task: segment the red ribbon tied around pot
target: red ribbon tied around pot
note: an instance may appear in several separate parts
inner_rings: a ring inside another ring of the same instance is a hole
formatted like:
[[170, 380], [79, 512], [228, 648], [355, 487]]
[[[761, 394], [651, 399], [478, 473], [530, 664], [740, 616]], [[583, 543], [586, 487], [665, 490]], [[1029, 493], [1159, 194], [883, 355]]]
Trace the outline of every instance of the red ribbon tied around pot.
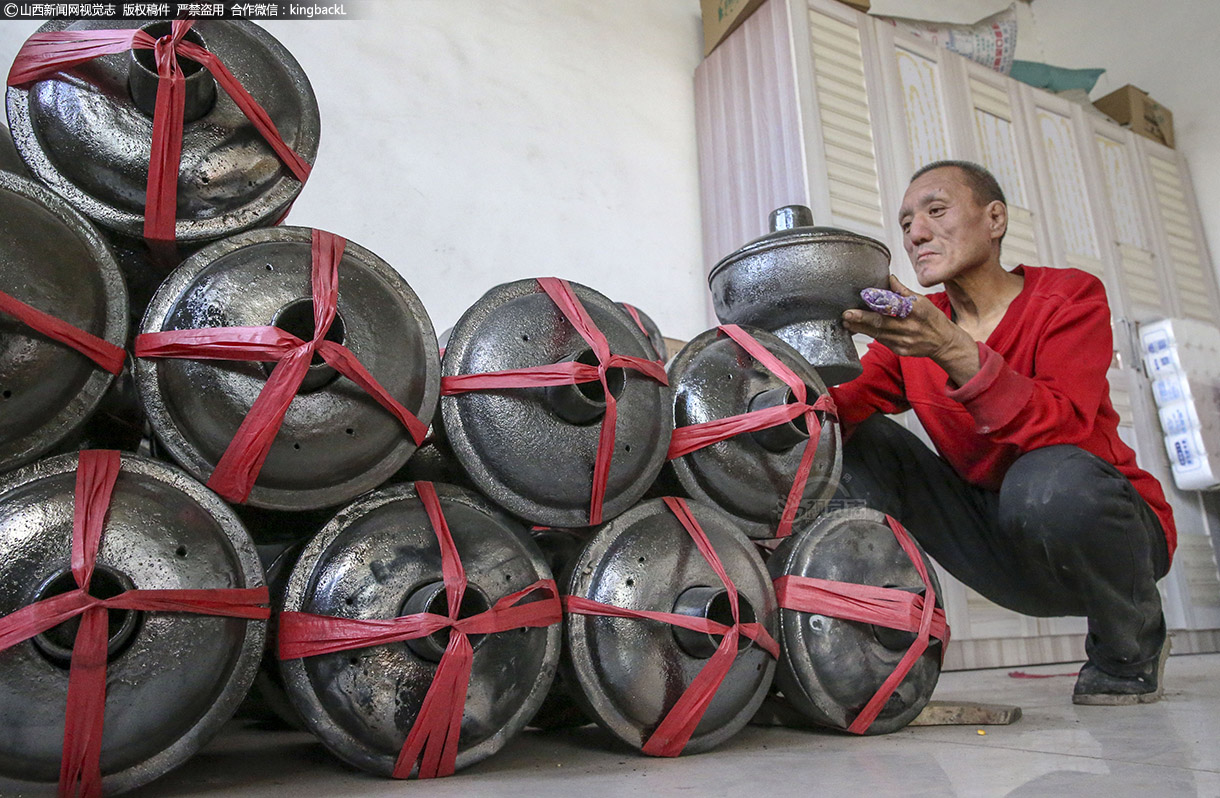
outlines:
[[183, 38], [194, 23], [189, 18], [172, 21], [171, 34], [155, 39], [140, 29], [75, 31], [36, 33], [25, 42], [10, 69], [8, 86], [24, 86], [102, 56], [138, 49], [154, 50], [158, 76], [158, 88], [153, 120], [149, 174], [146, 195], [144, 235], [151, 242], [172, 243], [176, 236], [177, 184], [180, 167], [185, 105], [185, 83], [178, 61], [179, 55], [201, 64], [227, 93], [293, 175], [304, 184], [309, 175], [311, 166], [287, 145], [268, 114], [212, 52]]
[[206, 484], [228, 501], [241, 503], [247, 500], [292, 401], [305, 378], [315, 353], [334, 369], [354, 382], [401, 422], [417, 445], [425, 439], [428, 428], [410, 411], [389, 394], [346, 347], [325, 338], [338, 312], [338, 268], [346, 243], [344, 238], [316, 229], [312, 231], [312, 291], [315, 331], [312, 339], [307, 342], [278, 327], [223, 327], [144, 333], [135, 338], [136, 357], [203, 359], [239, 361], [279, 361]]
[[[629, 303], [620, 303], [627, 311], [638, 327], [651, 344], [651, 336], [648, 329], [644, 324], [638, 309]], [[656, 362], [663, 363], [659, 357]]]
[[82, 354], [98, 366], [111, 374], [118, 375], [124, 367], [126, 353], [124, 349], [103, 339], [86, 332], [29, 305], [0, 290], [0, 312], [11, 316], [35, 331], [65, 345]]
[[791, 575], [781, 577], [774, 582], [780, 608], [811, 613], [915, 633], [917, 637], [893, 671], [846, 730], [861, 735], [869, 728], [896, 689], [928, 647], [931, 637], [942, 641], [942, 657], [950, 638], [950, 632], [943, 609], [936, 607], [937, 596], [922, 556], [909, 534], [898, 521], [887, 515], [886, 521], [902, 549], [915, 567], [926, 589], [923, 596], [902, 590]]
[[571, 614], [651, 620], [704, 633], [723, 636], [717, 649], [640, 749], [646, 754], [653, 756], [675, 757], [681, 754], [738, 655], [737, 646], [739, 637], [743, 635], [753, 641], [774, 658], [778, 658], [780, 651], [778, 644], [762, 625], [756, 622], [744, 623], [740, 622], [738, 592], [706, 535], [684, 499], [668, 497], [662, 499], [693, 540], [698, 550], [720, 579], [727, 592], [734, 624], [726, 625], [709, 619], [668, 612], [627, 609], [576, 596], [563, 596], [564, 609]]
[[[448, 643], [417, 716], [396, 761], [392, 776], [406, 780], [418, 762], [418, 778], [435, 778], [454, 774], [462, 719], [473, 662], [473, 651], [468, 635], [497, 633], [524, 627], [546, 627], [560, 622], [563, 616], [554, 580], [542, 579], [521, 590], [501, 598], [487, 611], [462, 618], [457, 617], [468, 581], [433, 483], [424, 481], [413, 483], [439, 542], [448, 610], [445, 616], [424, 612], [386, 620], [364, 620], [286, 611], [279, 616], [278, 654], [281, 661], [383, 645], [421, 638], [447, 628], [451, 630]], [[541, 600], [521, 603], [536, 593], [545, 597]]]
[[105, 700], [108, 635], [108, 610], [187, 613], [265, 621], [270, 613], [267, 587], [245, 589], [129, 590], [107, 599], [94, 598], [88, 591], [104, 530], [106, 516], [121, 466], [120, 453], [107, 450], [80, 451], [76, 484], [71, 563], [77, 589], [45, 599], [0, 618], [0, 652], [80, 615], [80, 622], [71, 657], [59, 795], [89, 798], [101, 795], [102, 777], [100, 766]]
[[803, 381], [751, 335], [737, 325], [729, 324], [718, 328], [790, 388], [797, 401], [675, 429], [671, 441], [667, 457], [672, 460], [743, 433], [753, 432], [781, 425], [803, 416], [809, 435], [792, 485], [788, 494], [776, 533], [777, 539], [790, 535], [813, 464], [820, 440], [821, 423], [816, 414], [820, 411], [832, 419], [837, 419], [837, 409], [829, 393], [820, 396], [812, 403], [808, 403], [808, 391]]
[[442, 377], [442, 396], [452, 396], [474, 391], [571, 385], [600, 380], [605, 397], [606, 410], [602, 420], [593, 473], [589, 515], [589, 525], [602, 523], [604, 501], [614, 449], [617, 414], [617, 402], [608, 385], [607, 373], [610, 368], [623, 368], [636, 371], [664, 385], [669, 385], [664, 368], [656, 361], [611, 353], [607, 338], [595, 324], [567, 281], [556, 278], [537, 278], [538, 284], [557, 306], [563, 316], [590, 346], [598, 362], [597, 366], [571, 361], [541, 366], [493, 372]]

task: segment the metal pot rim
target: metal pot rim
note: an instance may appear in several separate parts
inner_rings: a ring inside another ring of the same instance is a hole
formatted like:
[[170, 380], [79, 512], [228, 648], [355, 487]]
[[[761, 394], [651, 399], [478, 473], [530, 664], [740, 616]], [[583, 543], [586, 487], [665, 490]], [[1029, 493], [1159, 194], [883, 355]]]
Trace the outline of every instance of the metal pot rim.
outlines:
[[865, 244], [873, 247], [883, 253], [887, 263], [891, 257], [890, 249], [879, 241], [870, 237], [840, 228], [828, 227], [799, 227], [767, 234], [748, 243], [720, 260], [709, 272], [708, 281], [710, 286], [724, 269], [746, 257], [763, 252], [809, 244], [838, 243]]

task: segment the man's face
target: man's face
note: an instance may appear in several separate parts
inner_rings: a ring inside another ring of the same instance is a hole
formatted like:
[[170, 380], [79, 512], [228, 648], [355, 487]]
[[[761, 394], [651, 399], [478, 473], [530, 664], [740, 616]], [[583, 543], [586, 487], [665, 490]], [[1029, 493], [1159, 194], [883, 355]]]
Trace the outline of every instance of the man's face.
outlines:
[[945, 167], [927, 172], [912, 182], [905, 193], [899, 219], [903, 232], [903, 242], [920, 285], [926, 287], [937, 285], [987, 261], [992, 252], [993, 226], [987, 207], [978, 202], [959, 168]]

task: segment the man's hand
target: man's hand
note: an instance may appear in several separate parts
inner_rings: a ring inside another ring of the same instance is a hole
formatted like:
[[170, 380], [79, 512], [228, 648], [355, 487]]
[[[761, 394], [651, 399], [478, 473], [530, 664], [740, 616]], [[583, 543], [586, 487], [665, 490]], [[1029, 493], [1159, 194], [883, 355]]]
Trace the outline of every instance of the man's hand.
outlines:
[[890, 275], [890, 290], [914, 300], [913, 308], [907, 318], [896, 318], [869, 311], [853, 309], [844, 312], [842, 318], [844, 326], [851, 332], [871, 336], [900, 356], [930, 358], [944, 369], [954, 383], [959, 387], [977, 373], [980, 366], [977, 345], [970, 335], [953, 322], [928, 299], [907, 289], [895, 276]]

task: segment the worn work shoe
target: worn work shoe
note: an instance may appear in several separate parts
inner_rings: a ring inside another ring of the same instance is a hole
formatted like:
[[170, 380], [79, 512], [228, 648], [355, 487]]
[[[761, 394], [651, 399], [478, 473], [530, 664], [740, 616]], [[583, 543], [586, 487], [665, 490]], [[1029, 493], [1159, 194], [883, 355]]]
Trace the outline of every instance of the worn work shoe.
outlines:
[[1144, 674], [1128, 677], [1119, 677], [1106, 673], [1089, 661], [1081, 669], [1073, 691], [1072, 702], [1079, 705], [1115, 706], [1154, 703], [1163, 696], [1163, 674], [1170, 647], [1170, 639], [1166, 638], [1154, 667]]

